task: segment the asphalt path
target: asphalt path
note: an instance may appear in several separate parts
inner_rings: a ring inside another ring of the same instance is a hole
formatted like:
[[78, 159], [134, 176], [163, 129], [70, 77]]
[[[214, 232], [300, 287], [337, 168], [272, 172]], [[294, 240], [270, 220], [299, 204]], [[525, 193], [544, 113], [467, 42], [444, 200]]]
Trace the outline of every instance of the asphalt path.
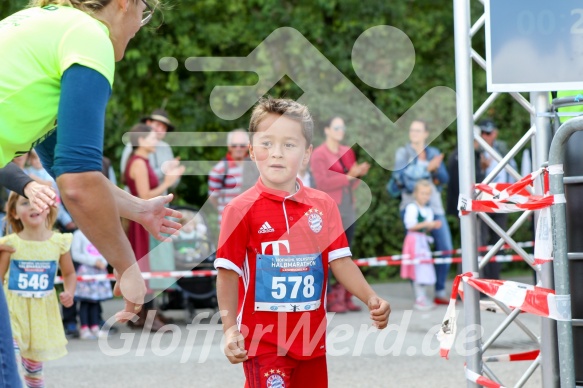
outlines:
[[[200, 309], [194, 322], [186, 323], [184, 310], [173, 310], [166, 312], [176, 323], [165, 327], [165, 332], [152, 333], [130, 329], [126, 325], [116, 324], [119, 332], [101, 340], [70, 339], [68, 346], [69, 355], [61, 359], [45, 363], [45, 376], [48, 387], [244, 387], [243, 366], [230, 364], [222, 352], [222, 331], [213, 310]], [[391, 302], [392, 310], [389, 327], [381, 332], [372, 328], [366, 311], [329, 315], [327, 356], [330, 387], [423, 387], [436, 388], [465, 387], [464, 366], [464, 343], [463, 304], [459, 301], [458, 336], [448, 360], [440, 358], [435, 334], [440, 326], [446, 310], [444, 305], [423, 313], [412, 309], [413, 298], [410, 284], [400, 282], [373, 285], [379, 295]], [[538, 348], [537, 344], [513, 323], [497, 339], [485, 355], [495, 355], [521, 352]], [[506, 386], [514, 386], [529, 366], [530, 362], [499, 362], [487, 364]], [[507, 316], [500, 313], [484, 312], [481, 316], [484, 341]], [[519, 319], [538, 336], [541, 318], [522, 313]], [[109, 317], [123, 306], [119, 299], [103, 303], [105, 318]], [[540, 387], [542, 382], [539, 368], [524, 387]]]

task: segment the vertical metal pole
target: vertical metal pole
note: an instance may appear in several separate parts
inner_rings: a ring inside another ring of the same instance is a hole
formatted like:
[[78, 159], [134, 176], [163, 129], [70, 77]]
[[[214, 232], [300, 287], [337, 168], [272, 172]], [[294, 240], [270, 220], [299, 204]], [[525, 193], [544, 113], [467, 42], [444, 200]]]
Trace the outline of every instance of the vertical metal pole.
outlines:
[[[564, 302], [557, 307], [568, 309], [569, 315], [571, 311], [570, 300], [570, 285], [568, 256], [566, 236], [566, 203], [556, 203], [551, 207], [554, 254], [553, 266], [554, 270], [555, 293], [557, 300]], [[574, 359], [572, 324], [571, 320], [557, 321], [557, 332], [560, 381], [561, 387], [571, 388], [575, 386]], [[551, 168], [556, 165], [562, 165], [564, 161], [566, 143], [572, 134], [578, 130], [583, 130], [583, 117], [576, 117], [565, 122], [556, 133], [552, 141], [549, 156], [549, 167]], [[563, 174], [551, 174], [550, 179], [550, 188], [551, 194], [564, 194]]]
[[[473, 99], [471, 62], [470, 17], [470, 5], [469, 0], [454, 0], [455, 52], [457, 107], [458, 161], [459, 160], [460, 193], [468, 196], [472, 195], [475, 182], [475, 159], [473, 143]], [[474, 213], [460, 218], [462, 244], [463, 272], [478, 272], [476, 229], [476, 217]], [[478, 328], [480, 324], [479, 295], [475, 289], [464, 283], [464, 319], [466, 327]], [[466, 341], [466, 366], [472, 371], [482, 374], [481, 338], [474, 336], [472, 341], [467, 340], [473, 333], [468, 329]], [[477, 387], [476, 383], [468, 382], [467, 387]]]
[[[541, 352], [542, 360], [541, 364], [542, 382], [544, 388], [559, 387], [558, 352], [557, 348], [556, 325], [556, 321], [545, 318], [541, 318]], [[534, 171], [548, 161], [548, 157], [552, 136], [551, 131], [550, 118], [542, 116], [537, 116], [533, 118], [532, 123], [536, 128], [536, 134], [533, 140], [533, 152], [535, 156], [533, 167]], [[549, 112], [549, 93], [539, 92], [529, 94], [536, 114]], [[540, 275], [540, 279], [542, 283], [542, 287], [554, 289], [553, 272], [552, 264], [547, 262], [542, 268]], [[543, 190], [542, 185], [535, 185], [535, 194], [541, 195]], [[538, 212], [536, 212], [535, 219], [535, 226], [538, 219]]]

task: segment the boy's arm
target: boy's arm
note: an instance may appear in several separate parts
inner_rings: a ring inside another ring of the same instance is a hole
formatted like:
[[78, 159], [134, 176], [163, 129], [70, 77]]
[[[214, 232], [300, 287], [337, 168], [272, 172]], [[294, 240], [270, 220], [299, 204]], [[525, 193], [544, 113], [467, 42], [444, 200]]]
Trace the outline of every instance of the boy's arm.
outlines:
[[217, 285], [217, 296], [223, 324], [223, 330], [225, 334], [225, 353], [231, 363], [236, 364], [247, 360], [247, 352], [245, 349], [243, 337], [239, 331], [236, 322], [238, 302], [238, 286], [239, 276], [235, 271], [223, 268], [218, 268]]
[[353, 261], [351, 257], [344, 257], [331, 261], [330, 266], [336, 278], [347, 290], [358, 298], [367, 305], [370, 311], [374, 326], [380, 329], [387, 327], [389, 315], [391, 311], [389, 303], [379, 297], [366, 281], [360, 270]]

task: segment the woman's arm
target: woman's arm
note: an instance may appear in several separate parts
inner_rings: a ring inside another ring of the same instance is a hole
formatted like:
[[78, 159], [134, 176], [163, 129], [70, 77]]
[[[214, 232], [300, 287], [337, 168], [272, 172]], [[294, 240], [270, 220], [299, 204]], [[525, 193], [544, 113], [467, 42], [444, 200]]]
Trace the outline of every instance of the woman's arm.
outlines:
[[61, 93], [58, 112], [58, 126], [55, 147], [45, 147], [45, 156], [39, 154], [46, 170], [55, 177], [63, 200], [78, 227], [115, 269], [120, 280], [114, 289], [117, 294], [123, 293], [126, 302], [123, 316], [118, 314], [118, 318], [123, 321], [131, 319], [143, 303], [146, 288], [136, 262], [134, 253], [122, 228], [118, 217], [122, 216], [140, 223], [157, 238], [163, 238], [159, 232], [172, 234], [181, 226], [177, 223], [166, 220], [166, 216], [180, 216], [180, 213], [163, 208], [171, 200], [172, 196], [152, 198], [149, 202], [135, 198], [116, 187], [102, 174], [102, 149], [104, 134], [105, 110], [111, 90], [108, 80], [99, 72], [80, 65], [73, 65], [64, 72], [61, 81]]
[[330, 170], [330, 161], [328, 160], [323, 152], [314, 152], [312, 156], [310, 165], [313, 176], [316, 183], [316, 188], [323, 190], [329, 191], [345, 187], [349, 184], [349, 180], [348, 176], [342, 173], [333, 171]]
[[37, 211], [41, 211], [51, 206], [56, 206], [56, 194], [53, 188], [36, 182], [30, 177], [18, 166], [12, 162], [0, 169], [0, 185], [29, 199], [32, 205]]
[[145, 161], [141, 159], [135, 159], [130, 166], [129, 176], [134, 180], [138, 197], [144, 199], [150, 199], [164, 193], [171, 185], [165, 177], [161, 184], [150, 190], [150, 183], [147, 165]]
[[134, 196], [122, 189], [114, 185], [107, 180], [110, 189], [116, 203], [119, 214], [122, 217], [139, 223], [146, 228], [146, 230], [158, 240], [163, 241], [167, 238], [161, 234], [175, 234], [183, 225], [167, 218], [173, 218], [178, 219], [182, 218], [182, 214], [175, 210], [165, 207], [172, 201], [173, 195], [159, 196], [148, 200], [144, 200]]
[[433, 179], [437, 181], [435, 185], [443, 185], [449, 183], [449, 175], [446, 167], [443, 161], [444, 156], [440, 153], [438, 149], [433, 147], [427, 147], [426, 151], [428, 155], [429, 164], [438, 163], [438, 165], [430, 171]]

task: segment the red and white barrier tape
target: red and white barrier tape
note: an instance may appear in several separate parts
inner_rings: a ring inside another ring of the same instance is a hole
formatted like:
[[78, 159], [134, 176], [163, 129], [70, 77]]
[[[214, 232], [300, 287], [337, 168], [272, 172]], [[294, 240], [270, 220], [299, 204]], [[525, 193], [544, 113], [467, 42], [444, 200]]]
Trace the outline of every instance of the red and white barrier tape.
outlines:
[[534, 249], [534, 265], [540, 265], [553, 260], [553, 239], [552, 226], [551, 213], [549, 208], [545, 208], [540, 211], [537, 223], [535, 239], [536, 243]]
[[[374, 260], [393, 261], [397, 261], [405, 259], [410, 259], [410, 255], [406, 254], [397, 254], [399, 255], [382, 256], [378, 257], [362, 258], [359, 260]], [[432, 251], [431, 253], [433, 257], [438, 256], [445, 256], [453, 254], [461, 254], [463, 249], [459, 248], [458, 249], [437, 251]], [[528, 241], [526, 242], [516, 242], [517, 246], [524, 248], [529, 248], [535, 246], [534, 241]], [[493, 248], [495, 246], [493, 245], [484, 246], [478, 247], [478, 252], [485, 252]], [[504, 250], [511, 249], [510, 245], [504, 244], [499, 250]]]
[[484, 362], [498, 362], [521, 361], [533, 361], [540, 355], [540, 350], [534, 350], [520, 353], [500, 355], [490, 356], [484, 356], [483, 359]]
[[[409, 259], [410, 255], [401, 255], [396, 255], [356, 259], [353, 261], [359, 266], [398, 266], [403, 264], [432, 263], [437, 264], [462, 263], [462, 257], [446, 258], [439, 258], [431, 260], [423, 260]], [[178, 271], [148, 272], [142, 273], [144, 279], [177, 278], [216, 276], [217, 270], [195, 270], [193, 271]], [[92, 281], [115, 280], [114, 274], [103, 274], [101, 275], [85, 275], [77, 277], [77, 281]], [[491, 258], [491, 262], [515, 262], [524, 260], [518, 255], [498, 255]], [[445, 250], [432, 252], [432, 256], [442, 256], [451, 253], [462, 253], [462, 248], [448, 251]], [[519, 242], [516, 245], [527, 248], [535, 246], [533, 241]], [[478, 247], [478, 251], [482, 252], [491, 249], [494, 245]], [[62, 283], [62, 279], [59, 275], [56, 279], [56, 283]], [[500, 250], [510, 249], [510, 246], [504, 245]], [[483, 256], [478, 257], [480, 260]]]
[[455, 305], [458, 292], [463, 300], [463, 291], [460, 293], [461, 280], [461, 276], [456, 276], [452, 285], [452, 290], [449, 303], [440, 330], [437, 334], [437, 338], [440, 344], [440, 357], [448, 359], [449, 353], [455, 339], [457, 327], [456, 320], [456, 312]]
[[488, 388], [505, 388], [504, 386], [497, 383], [493, 381], [488, 378], [478, 374], [477, 373], [470, 370], [469, 370], [466, 365], [465, 370], [465, 375], [467, 379], [468, 380], [479, 385]]
[[491, 200], [474, 200], [462, 194], [460, 194], [458, 205], [458, 210], [460, 210], [462, 216], [474, 212], [501, 213], [509, 213], [530, 210], [538, 210], [543, 209], [557, 203], [565, 203], [566, 201], [564, 194], [551, 195], [545, 196], [538, 196], [534, 195], [529, 197], [522, 203], [511, 203], [503, 201]]
[[[155, 272], [146, 272], [142, 273], [143, 278], [146, 279], [179, 278], [203, 277], [216, 276], [218, 271], [214, 270], [197, 270], [193, 271], [177, 271]], [[77, 282], [92, 281], [115, 280], [114, 274], [101, 274], [99, 275], [87, 275], [77, 276]], [[61, 276], [55, 277], [55, 283], [58, 284], [64, 282]]]
[[[431, 260], [420, 259], [406, 260], [392, 260], [391, 256], [384, 257], [361, 259], [357, 259], [353, 260], [356, 265], [360, 267], [366, 267], [399, 266], [403, 264], [431, 263], [438, 264], [461, 263], [463, 258], [459, 257], [444, 259], [439, 258]], [[155, 272], [148, 272], [142, 273], [144, 279], [181, 278], [202, 277], [217, 276], [217, 270], [199, 270], [197, 271], [177, 271]], [[99, 275], [87, 275], [77, 276], [77, 282], [90, 281], [116, 280], [113, 274], [101, 274]], [[518, 255], [498, 255], [492, 257], [491, 262], [514, 262], [523, 261], [522, 257]], [[55, 281], [56, 285], [62, 283], [62, 277], [57, 276]]]
[[[374, 267], [391, 266], [398, 266], [406, 264], [433, 263], [434, 264], [443, 264], [462, 263], [462, 257], [447, 258], [425, 259], [392, 260], [391, 257], [376, 257], [378, 258], [357, 259], [353, 260], [357, 266], [363, 267], [368, 266]], [[489, 262], [512, 262], [523, 261], [523, 258], [519, 255], [496, 255], [491, 258]], [[483, 256], [478, 257], [480, 260]]]
[[513, 201], [513, 198], [519, 201], [521, 197], [529, 197], [530, 193], [526, 189], [526, 187], [532, 185], [536, 178], [545, 172], [544, 167], [524, 177], [514, 184], [502, 183], [488, 184], [490, 185], [482, 184], [475, 185], [476, 189], [491, 195], [492, 199]]
[[[519, 181], [513, 184], [497, 184], [491, 185], [479, 184], [474, 187], [492, 198], [480, 200], [473, 200], [469, 197], [460, 194], [458, 204], [458, 209], [461, 215], [466, 215], [473, 212], [507, 213], [528, 210], [539, 210], [550, 206], [555, 203], [564, 203], [565, 199], [564, 195], [548, 195], [548, 175], [562, 173], [562, 166], [551, 166], [548, 168], [542, 168], [526, 176]], [[529, 195], [525, 188], [532, 185], [535, 179], [542, 174], [544, 178], [544, 196]]]
[[461, 280], [481, 292], [506, 305], [510, 308], [516, 308], [540, 316], [562, 321], [571, 321], [571, 306], [570, 295], [555, 295], [554, 290], [510, 281], [482, 279], [477, 278], [471, 273], [466, 273], [455, 277], [449, 304], [440, 330], [437, 335], [440, 346], [440, 355], [446, 359], [455, 339], [455, 323], [456, 317], [455, 313], [456, 294]]

